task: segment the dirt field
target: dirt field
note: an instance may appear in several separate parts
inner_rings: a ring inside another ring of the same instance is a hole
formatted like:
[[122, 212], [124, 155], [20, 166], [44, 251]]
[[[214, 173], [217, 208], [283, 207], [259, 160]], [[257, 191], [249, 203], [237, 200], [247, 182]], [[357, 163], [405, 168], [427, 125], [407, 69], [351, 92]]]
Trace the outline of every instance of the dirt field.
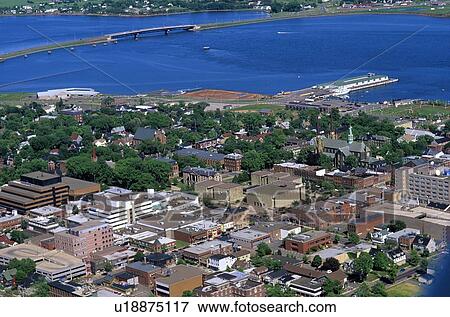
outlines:
[[234, 100], [249, 101], [262, 99], [267, 97], [269, 97], [265, 95], [249, 93], [233, 91], [217, 90], [206, 89], [185, 93], [179, 97], [186, 98], [196, 100], [200, 99], [207, 100]]

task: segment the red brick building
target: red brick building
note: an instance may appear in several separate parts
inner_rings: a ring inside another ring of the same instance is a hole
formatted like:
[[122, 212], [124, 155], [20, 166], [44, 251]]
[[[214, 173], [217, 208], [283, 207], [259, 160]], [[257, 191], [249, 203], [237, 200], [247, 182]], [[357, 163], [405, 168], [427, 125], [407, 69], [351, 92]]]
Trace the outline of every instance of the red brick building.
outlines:
[[81, 258], [86, 258], [93, 253], [104, 249], [113, 246], [113, 232], [111, 226], [99, 221], [89, 221], [81, 225], [73, 228], [66, 232], [60, 232], [55, 234], [55, 245], [56, 249], [64, 251], [74, 256]]
[[331, 244], [331, 236], [329, 233], [322, 231], [311, 231], [305, 233], [299, 234], [286, 239], [285, 242], [285, 249], [290, 251], [294, 251], [300, 253], [306, 253], [313, 249], [317, 249], [321, 247], [326, 247]]
[[233, 171], [240, 171], [241, 169], [241, 165], [243, 156], [240, 154], [234, 153], [230, 153], [232, 154], [229, 154], [224, 157], [224, 165], [226, 170]]
[[354, 219], [348, 224], [347, 228], [349, 233], [355, 233], [363, 236], [370, 232], [374, 231], [374, 227], [380, 225], [384, 223], [384, 217], [382, 213], [361, 213], [360, 216]]

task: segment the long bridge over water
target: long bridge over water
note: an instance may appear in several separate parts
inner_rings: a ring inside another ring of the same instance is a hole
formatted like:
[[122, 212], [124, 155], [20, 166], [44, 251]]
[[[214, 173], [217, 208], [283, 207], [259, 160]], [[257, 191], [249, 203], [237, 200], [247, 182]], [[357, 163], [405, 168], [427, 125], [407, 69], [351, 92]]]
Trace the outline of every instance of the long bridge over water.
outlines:
[[104, 43], [113, 42], [128, 37], [136, 39], [141, 35], [152, 33], [162, 32], [167, 35], [170, 31], [192, 31], [200, 29], [199, 25], [187, 24], [185, 25], [180, 25], [156, 27], [133, 30], [113, 33], [100, 36], [72, 41], [61, 42], [59, 43], [55, 42], [50, 44], [20, 50], [0, 55], [0, 62], [3, 62], [9, 59], [22, 56], [26, 57], [30, 54], [47, 51], [50, 54], [53, 50], [62, 49], [72, 49], [77, 46], [94, 45]]
[[187, 24], [188, 25], [183, 25], [169, 26], [159, 27], [147, 28], [135, 30], [120, 32], [104, 35], [106, 36], [108, 40], [113, 40], [130, 36], [134, 37], [136, 39], [139, 35], [148, 33], [163, 32], [167, 34], [172, 31], [180, 30], [191, 31], [197, 29], [198, 27], [197, 25]]
[[235, 21], [197, 25], [190, 24], [182, 25], [155, 27], [107, 34], [95, 37], [63, 42], [54, 42], [49, 44], [37, 46], [10, 52], [4, 54], [0, 54], [0, 63], [16, 57], [26, 57], [30, 54], [42, 52], [51, 52], [58, 49], [73, 49], [74, 47], [87, 45], [106, 44], [111, 42], [115, 43], [122, 38], [130, 37], [136, 39], [141, 35], [148, 33], [163, 32], [165, 35], [172, 31], [194, 31], [209, 30], [219, 28], [230, 27], [249, 24], [262, 23], [277, 20], [283, 20], [301, 17], [301, 15], [291, 14], [290, 15], [266, 18], [262, 18], [239, 21]]

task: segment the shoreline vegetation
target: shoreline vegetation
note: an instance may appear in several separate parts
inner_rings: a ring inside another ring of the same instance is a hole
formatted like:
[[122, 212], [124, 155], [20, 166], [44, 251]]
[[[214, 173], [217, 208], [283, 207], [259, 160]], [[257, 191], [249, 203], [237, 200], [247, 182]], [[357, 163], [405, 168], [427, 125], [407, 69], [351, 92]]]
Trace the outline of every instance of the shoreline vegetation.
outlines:
[[[450, 10], [445, 10], [445, 14], [435, 14], [431, 12], [422, 12], [415, 7], [398, 7], [387, 9], [357, 9], [333, 11], [307, 10], [299, 12], [285, 12], [270, 14], [268, 17], [244, 20], [204, 24], [200, 25], [195, 31], [203, 31], [222, 28], [234, 27], [253, 24], [266, 23], [294, 19], [318, 17], [340, 16], [353, 15], [387, 15], [391, 14], [402, 15], [412, 15], [447, 18], [450, 17]], [[79, 46], [103, 44], [112, 43], [107, 34], [102, 36], [92, 37], [75, 40], [37, 46], [1, 54], [0, 55], [0, 63], [18, 57], [26, 57], [32, 54], [44, 52], [50, 52], [62, 49], [70, 50]], [[175, 15], [188, 13], [211, 12], [244, 11], [252, 11], [248, 9], [243, 9], [239, 10], [227, 10], [180, 12], [166, 14], [144, 15], [88, 15], [86, 16], [113, 17], [148, 17], [166, 15]], [[54, 16], [84, 16], [81, 14], [59, 14]], [[28, 16], [34, 16], [32, 15], [20, 15], [17, 17]], [[34, 15], [35, 16], [43, 16], [41, 15]]]

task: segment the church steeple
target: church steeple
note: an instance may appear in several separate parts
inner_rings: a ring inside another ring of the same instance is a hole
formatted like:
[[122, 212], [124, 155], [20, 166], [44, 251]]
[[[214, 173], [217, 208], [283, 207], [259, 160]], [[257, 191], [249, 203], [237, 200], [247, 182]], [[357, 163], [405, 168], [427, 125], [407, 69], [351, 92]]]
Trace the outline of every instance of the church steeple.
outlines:
[[349, 128], [348, 139], [348, 144], [352, 144], [354, 139], [354, 137], [352, 131], [352, 127], [351, 124]]

